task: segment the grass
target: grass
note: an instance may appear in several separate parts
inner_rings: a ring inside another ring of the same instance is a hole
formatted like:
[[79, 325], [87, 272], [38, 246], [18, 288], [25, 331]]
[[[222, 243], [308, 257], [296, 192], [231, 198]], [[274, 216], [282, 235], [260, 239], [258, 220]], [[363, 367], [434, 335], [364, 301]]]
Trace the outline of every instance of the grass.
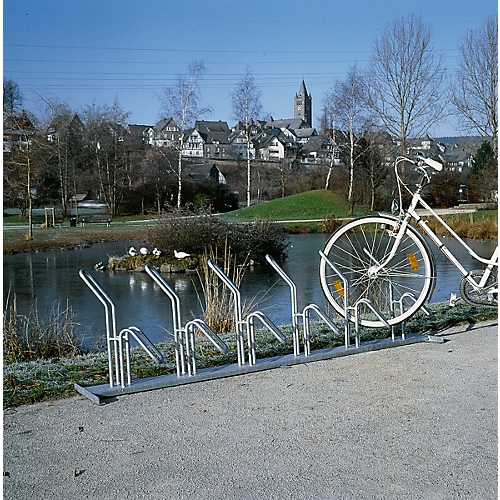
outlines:
[[89, 245], [93, 243], [108, 241], [106, 242], [133, 240], [139, 240], [143, 239], [147, 231], [147, 226], [119, 225], [115, 224], [110, 226], [109, 228], [104, 225], [95, 225], [91, 227], [72, 227], [38, 228], [33, 228], [33, 240], [26, 239], [27, 229], [23, 228], [19, 229], [11, 229], [3, 231], [3, 251], [4, 255], [11, 255], [25, 252], [58, 250], [62, 248], [70, 249], [81, 246]]
[[[498, 239], [498, 210], [486, 210], [482, 211], [462, 214], [443, 215], [442, 218], [459, 236], [472, 239]], [[423, 219], [428, 220], [428, 225], [436, 234], [445, 236], [449, 235], [448, 231], [433, 217], [423, 217]]]
[[81, 341], [75, 333], [72, 308], [68, 305], [62, 310], [59, 303], [54, 304], [49, 316], [45, 321], [40, 320], [36, 308], [32, 305], [30, 313], [26, 315], [18, 314], [15, 294], [12, 300], [8, 297], [3, 317], [3, 359], [5, 363], [10, 363], [24, 361], [32, 361], [42, 358], [71, 357], [83, 353], [83, 346]]
[[[222, 215], [222, 217], [243, 222], [248, 222], [256, 219], [268, 219], [281, 221], [322, 219], [333, 214], [339, 218], [350, 217], [350, 204], [345, 200], [336, 194], [325, 190], [315, 190], [285, 197], [269, 201]], [[355, 216], [364, 215], [365, 212], [361, 209], [355, 207]]]
[[[88, 386], [109, 383], [107, 352], [74, 356], [70, 358], [59, 358], [4, 364], [3, 381], [4, 408], [17, 406], [45, 400], [58, 399], [75, 395], [74, 383], [84, 386]], [[433, 332], [458, 324], [472, 324], [489, 319], [497, 319], [497, 310], [493, 308], [484, 308], [462, 304], [452, 307], [443, 303], [430, 305], [430, 309], [436, 317], [432, 320], [421, 314], [416, 315], [406, 323], [406, 332], [418, 333]], [[161, 375], [175, 372], [175, 360], [173, 344], [157, 344], [166, 361], [158, 365], [145, 356], [144, 352], [136, 348], [132, 349], [132, 363], [133, 379]], [[229, 345], [228, 354], [220, 354], [208, 340], [197, 339], [197, 364], [198, 368], [236, 363], [237, 359], [235, 338], [235, 334], [220, 334], [221, 338]], [[260, 331], [256, 337], [257, 359], [291, 353], [293, 349], [291, 340], [286, 344], [280, 344], [270, 333]], [[323, 323], [315, 323], [311, 332], [312, 350], [343, 345], [343, 335], [334, 334]], [[386, 329], [378, 330], [362, 330], [361, 342], [391, 336]], [[290, 340], [291, 336], [291, 327], [281, 327], [283, 332]]]

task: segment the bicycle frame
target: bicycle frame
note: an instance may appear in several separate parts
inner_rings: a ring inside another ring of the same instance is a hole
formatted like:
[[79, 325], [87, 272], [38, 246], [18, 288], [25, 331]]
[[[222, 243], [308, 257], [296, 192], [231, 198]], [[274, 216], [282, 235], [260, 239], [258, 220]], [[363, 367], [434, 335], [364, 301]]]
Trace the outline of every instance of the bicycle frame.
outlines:
[[[397, 165], [399, 161], [405, 160], [418, 166], [423, 172], [423, 176], [414, 193], [412, 193], [412, 199], [409, 208], [401, 211], [400, 216], [401, 223], [395, 236], [395, 242], [391, 251], [388, 257], [384, 262], [378, 263], [373, 267], [373, 272], [377, 272], [384, 267], [394, 256], [405, 233], [408, 225], [412, 218], [421, 227], [424, 232], [433, 242], [437, 247], [459, 271], [471, 285], [474, 289], [478, 290], [484, 288], [491, 273], [494, 267], [498, 266], [499, 256], [499, 247], [497, 246], [490, 259], [486, 259], [479, 256], [424, 200], [421, 195], [424, 188], [429, 183], [424, 183], [424, 179], [429, 180], [428, 174], [421, 164], [417, 164], [411, 160], [402, 157], [400, 160], [396, 160], [395, 166], [397, 174]], [[463, 246], [474, 259], [486, 265], [485, 271], [480, 279], [479, 283], [471, 276], [471, 272], [464, 268], [454, 255], [445, 245], [416, 211], [418, 205], [429, 211], [432, 216]], [[398, 185], [401, 181], [397, 175]]]

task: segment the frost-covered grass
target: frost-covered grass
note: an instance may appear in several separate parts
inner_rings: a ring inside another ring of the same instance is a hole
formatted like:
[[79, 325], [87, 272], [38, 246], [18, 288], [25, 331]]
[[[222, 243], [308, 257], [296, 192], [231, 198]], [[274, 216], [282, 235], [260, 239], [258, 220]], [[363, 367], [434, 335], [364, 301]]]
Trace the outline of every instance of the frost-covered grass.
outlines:
[[[74, 383], [84, 386], [89, 386], [109, 383], [107, 352], [81, 355], [70, 358], [57, 358], [8, 364], [4, 364], [4, 407], [12, 407], [44, 400], [55, 399], [75, 395]], [[406, 333], [423, 333], [440, 330], [458, 324], [473, 323], [496, 318], [498, 314], [497, 309], [471, 306], [461, 304], [453, 307], [443, 303], [431, 305], [430, 309], [435, 314], [435, 319], [430, 319], [422, 313], [415, 315], [406, 325]], [[133, 379], [161, 375], [175, 372], [175, 356], [173, 344], [158, 344], [159, 350], [163, 353], [165, 361], [160, 364], [154, 364], [138, 347], [132, 350], [132, 363]], [[235, 334], [220, 334], [229, 347], [228, 354], [220, 354], [209, 341], [202, 338], [197, 339], [197, 368], [237, 363], [237, 355]], [[259, 331], [256, 336], [257, 359], [293, 353], [291, 326], [281, 328], [289, 341], [283, 345], [268, 331]], [[311, 345], [313, 350], [343, 345], [344, 340], [343, 335], [334, 334], [324, 323], [315, 323], [311, 331]], [[364, 329], [361, 333], [361, 342], [389, 337], [391, 333], [387, 329], [371, 330]], [[341, 321], [339, 325], [342, 331]]]

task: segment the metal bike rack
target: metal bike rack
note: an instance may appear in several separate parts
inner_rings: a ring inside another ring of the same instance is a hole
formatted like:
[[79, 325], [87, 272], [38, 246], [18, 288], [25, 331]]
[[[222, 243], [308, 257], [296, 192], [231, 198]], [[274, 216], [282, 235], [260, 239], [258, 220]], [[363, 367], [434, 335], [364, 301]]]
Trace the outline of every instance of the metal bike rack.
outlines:
[[233, 295], [234, 301], [234, 313], [236, 328], [237, 347], [238, 357], [238, 364], [242, 367], [245, 363], [244, 334], [243, 327], [246, 327], [248, 342], [248, 350], [249, 366], [256, 365], [255, 342], [255, 335], [254, 320], [259, 319], [261, 323], [269, 329], [281, 343], [286, 343], [287, 339], [273, 322], [261, 311], [257, 311], [249, 314], [245, 320], [243, 318], [241, 294], [237, 286], [224, 272], [217, 264], [208, 259], [208, 265], [226, 285]]
[[[243, 318], [241, 294], [237, 286], [215, 263], [208, 261], [209, 266], [225, 284], [233, 295], [238, 361], [233, 364], [197, 369], [196, 356], [195, 333], [200, 332], [221, 352], [227, 352], [228, 348], [221, 338], [201, 319], [194, 319], [182, 325], [180, 298], [155, 267], [146, 264], [145, 270], [171, 301], [176, 364], [176, 372], [132, 381], [130, 370], [130, 339], [134, 338], [155, 362], [162, 362], [163, 356], [138, 327], [130, 326], [117, 333], [115, 307], [113, 302], [99, 284], [84, 270], [80, 270], [80, 276], [104, 306], [107, 336], [110, 383], [90, 387], [74, 386], [78, 392], [97, 404], [103, 404], [116, 396], [245, 374], [308, 362], [323, 360], [420, 342], [427, 340], [437, 342], [440, 337], [434, 337], [411, 334], [398, 340], [393, 337], [360, 343], [358, 307], [362, 304], [366, 305], [386, 323], [384, 318], [368, 300], [361, 299], [351, 306], [347, 302], [349, 286], [348, 282], [331, 261], [320, 251], [321, 255], [344, 283], [344, 329], [345, 345], [311, 351], [310, 327], [311, 315], [316, 314], [335, 332], [341, 335], [341, 331], [331, 318], [315, 304], [310, 304], [298, 313], [297, 288], [293, 281], [270, 256], [266, 256], [267, 260], [289, 285], [291, 294], [293, 353], [256, 360], [255, 322], [259, 322], [265, 327], [281, 342], [287, 342], [287, 338], [275, 324], [261, 311], [254, 311]], [[356, 346], [350, 345], [350, 314], [354, 314]], [[245, 359], [245, 332], [247, 336], [248, 352], [248, 364]], [[301, 327], [304, 347], [301, 355], [300, 337]], [[404, 307], [402, 297], [400, 307]]]
[[110, 384], [110, 388], [119, 385], [123, 388], [125, 387], [125, 368], [126, 366], [127, 385], [131, 385], [130, 344], [130, 338], [133, 337], [152, 359], [156, 363], [163, 361], [163, 356], [156, 347], [138, 327], [132, 326], [123, 329], [117, 334], [116, 317], [116, 310], [115, 305], [109, 296], [90, 274], [86, 271], [81, 269], [78, 274], [103, 305], [105, 310], [106, 338], [107, 336], [108, 360]]
[[166, 295], [170, 298], [172, 306], [172, 312], [174, 335], [174, 343], [176, 359], [177, 376], [180, 377], [186, 374], [186, 364], [187, 366], [187, 375], [190, 376], [196, 375], [197, 370], [196, 366], [195, 331], [202, 332], [220, 352], [225, 353], [228, 351], [228, 347], [212, 329], [202, 319], [195, 319], [188, 322], [182, 328], [182, 322], [180, 300], [177, 294], [163, 278], [156, 268], [147, 263], [145, 270]]
[[297, 288], [295, 283], [285, 272], [270, 255], [266, 255], [266, 259], [290, 287], [291, 297], [291, 310], [294, 356], [300, 356], [300, 325], [299, 320], [302, 320], [303, 328], [304, 356], [311, 356], [310, 333], [310, 324], [311, 312], [315, 312], [332, 330], [339, 334], [341, 333], [339, 329], [321, 308], [315, 304], [310, 304], [303, 309], [302, 313], [298, 312]]

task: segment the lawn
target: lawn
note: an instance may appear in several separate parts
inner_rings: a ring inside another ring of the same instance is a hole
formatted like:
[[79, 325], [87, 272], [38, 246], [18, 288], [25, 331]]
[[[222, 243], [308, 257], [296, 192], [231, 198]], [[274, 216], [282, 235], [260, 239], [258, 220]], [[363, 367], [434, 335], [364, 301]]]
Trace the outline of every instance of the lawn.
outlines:
[[[224, 214], [223, 217], [237, 221], [247, 222], [257, 219], [268, 219], [281, 221], [302, 220], [319, 220], [332, 215], [338, 218], [351, 217], [350, 209], [350, 205], [347, 201], [336, 194], [325, 190], [315, 190], [272, 200]], [[354, 216], [364, 215], [365, 213], [362, 209], [355, 207]]]

